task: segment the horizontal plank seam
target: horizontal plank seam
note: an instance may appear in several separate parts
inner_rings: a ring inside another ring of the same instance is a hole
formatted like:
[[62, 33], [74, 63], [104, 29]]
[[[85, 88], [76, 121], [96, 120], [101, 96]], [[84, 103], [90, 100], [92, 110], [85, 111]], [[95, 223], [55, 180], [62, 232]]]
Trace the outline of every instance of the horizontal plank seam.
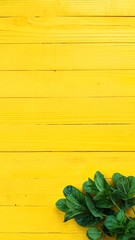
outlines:
[[7, 208], [5, 207], [18, 208], [24, 207], [29, 208], [30, 206], [30, 208], [34, 207], [33, 208], [37, 207], [36, 208], [44, 207], [49, 206], [51, 205], [19, 205], [13, 204], [15, 205], [0, 205], [0, 208], [3, 207]]
[[112, 152], [117, 153], [135, 153], [135, 150], [4, 150], [2, 151], [1, 149], [0, 153], [10, 153], [8, 154], [15, 153], [22, 153], [20, 154], [25, 153], [23, 154], [28, 153], [103, 153], [101, 152], [106, 153], [114, 153]]
[[4, 69], [0, 69], [0, 72], [77, 72], [84, 71], [82, 72], [93, 71], [135, 71], [135, 68], [125, 69], [127, 68], [122, 69], [118, 69], [112, 68], [114, 69], [96, 68], [98, 69], [94, 68], [96, 69], [6, 69], [6, 70]]
[[0, 99], [86, 99], [101, 98], [135, 98], [135, 96], [85, 96], [87, 97], [83, 96], [82, 97], [80, 96], [74, 96], [76, 97], [72, 96], [68, 97], [67, 95], [66, 97], [60, 96], [54, 96], [54, 97], [52, 96], [48, 97], [50, 96], [44, 97], [33, 97], [35, 96], [30, 97], [26, 96], [27, 97], [11, 97], [5, 96], [7, 97], [0, 97]]
[[19, 121], [16, 123], [10, 123], [10, 121], [5, 121], [7, 122], [0, 122], [0, 125], [8, 125], [12, 126], [10, 125], [15, 126], [13, 125], [17, 126], [20, 125], [18, 126], [22, 125], [41, 126], [109, 126], [107, 125], [111, 126], [109, 125], [118, 126], [122, 126], [135, 125], [135, 123], [118, 123], [120, 122], [116, 123], [115, 122], [113, 123], [114, 122], [110, 123], [109, 122], [103, 123], [46, 123], [42, 122], [44, 123], [38, 122], [38, 121], [34, 123], [30, 121], [31, 122], [24, 121], [24, 122]]
[[[94, 18], [92, 17], [97, 18], [134, 18], [135, 16], [135, 15], [123, 15], [125, 14], [121, 15], [87, 15], [89, 14], [83, 15], [73, 15], [75, 14], [71, 15], [64, 15], [60, 14], [62, 15], [55, 15], [51, 17], [57, 18], [57, 17], [61, 18], [65, 17], [66, 18]], [[0, 15], [0, 18], [19, 18], [26, 17], [41, 18], [45, 16], [42, 15], [27, 15], [29, 16], [25, 15], [10, 15], [6, 16], [4, 15]]]
[[0, 234], [34, 234], [32, 235], [37, 234], [56, 234], [69, 235], [74, 235], [72, 234], [77, 235], [79, 235], [77, 234], [82, 235], [82, 233], [73, 233], [75, 232], [71, 233], [73, 232], [68, 233], [58, 232], [0, 232]]
[[[62, 41], [64, 42], [35, 42], [37, 43], [30, 42], [26, 43], [28, 42], [23, 43], [25, 42], [15, 42], [9, 43], [11, 42], [3, 43], [5, 42], [0, 42], [0, 45], [80, 45], [78, 44], [82, 45], [80, 44], [84, 45], [101, 44], [109, 44], [111, 45], [116, 44], [120, 44], [125, 45], [123, 44], [134, 45], [135, 43], [135, 41], [129, 42], [121, 41], [120, 43], [120, 41], [104, 42], [100, 41], [102, 42], [97, 41], [89, 42], [66, 42]], [[119, 37], [123, 38], [123, 36], [118, 36]], [[83, 37], [83, 33], [82, 36], [80, 37]], [[116, 36], [117, 38], [117, 34]]]
[[135, 96], [93, 96], [79, 97], [80, 96], [76, 97], [78, 96], [74, 97], [66, 97], [68, 96], [64, 97], [58, 97], [60, 96], [56, 97], [52, 97], [54, 96], [48, 97], [26, 97], [28, 96], [24, 97], [9, 97], [5, 96], [7, 97], [0, 97], [0, 99], [47, 99], [45, 98], [49, 99], [47, 98], [52, 99], [75, 99], [73, 98], [77, 99], [81, 99], [85, 98], [83, 99], [96, 98], [135, 98]]
[[[91, 15], [85, 14], [87, 15], [80, 15], [82, 14], [78, 15], [64, 15], [60, 14], [62, 15], [58, 15], [55, 17], [61, 17], [74, 18], [72, 17], [76, 18], [80, 17], [79, 18], [81, 17], [82, 18], [90, 17], [88, 18], [94, 18], [92, 17], [98, 18], [102, 18], [100, 17], [107, 18], [124, 18], [122, 17], [130, 18], [135, 17], [135, 15], [123, 15], [125, 14], [121, 15]], [[39, 17], [43, 17], [41, 16], [36, 16]], [[11, 15], [10, 17], [12, 17]]]
[[16, 43], [14, 42], [10, 43], [6, 42], [8, 43], [1, 42], [0, 45], [69, 45], [67, 44], [74, 45], [78, 44], [89, 45], [101, 45], [99, 44], [104, 45], [104, 44], [115, 45], [113, 44], [121, 45], [119, 44], [124, 45], [126, 44], [131, 45], [135, 45], [135, 42], [118, 42], [120, 41], [116, 42], [117, 41], [113, 42], [97, 42], [93, 41], [95, 42], [42, 42], [32, 43], [34, 42], [28, 43], [30, 42], [26, 43], [28, 42], [24, 43], [23, 41], [23, 43], [17, 42]]

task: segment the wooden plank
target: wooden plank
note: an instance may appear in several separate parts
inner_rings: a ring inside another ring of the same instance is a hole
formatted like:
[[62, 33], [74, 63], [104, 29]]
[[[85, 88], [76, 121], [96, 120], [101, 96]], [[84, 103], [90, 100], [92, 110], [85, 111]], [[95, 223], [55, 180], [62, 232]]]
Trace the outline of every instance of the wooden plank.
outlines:
[[[2, 198], [2, 194], [6, 194], [7, 199], [3, 203], [13, 204], [10, 206], [0, 206], [0, 210], [1, 216], [3, 216], [0, 228], [0, 232], [12, 234], [17, 233], [19, 238], [20, 234], [35, 234], [39, 235], [49, 233], [57, 234], [61, 233], [72, 234], [83, 234], [84, 229], [79, 227], [72, 221], [66, 224], [66, 228], [62, 221], [64, 215], [55, 209], [55, 201], [62, 196], [62, 187], [68, 184], [73, 184], [80, 188], [83, 181], [88, 176], [92, 177], [93, 173], [97, 170], [97, 165], [98, 161], [106, 177], [111, 176], [115, 169], [122, 171], [128, 175], [133, 173], [133, 165], [135, 157], [135, 153], [80, 153], [61, 153], [57, 155], [53, 153], [27, 154], [14, 153], [11, 155], [1, 153], [0, 162], [4, 169], [0, 168], [2, 175], [5, 171], [5, 177], [0, 179], [0, 184], [1, 192], [0, 199]], [[36, 206], [32, 205], [31, 199], [27, 200], [27, 198], [33, 193], [33, 199], [36, 199]], [[30, 200], [31, 206], [26, 205]], [[41, 205], [41, 198], [43, 202], [44, 206]], [[10, 169], [9, 174], [6, 165]], [[63, 173], [66, 167], [65, 175]], [[130, 162], [126, 160], [130, 158]], [[52, 222], [55, 222], [52, 227]], [[24, 200], [24, 193], [26, 201]], [[10, 224], [6, 225], [8, 221]], [[52, 176], [49, 174], [52, 173]]]
[[[85, 234], [86, 230], [85, 228], [80, 227], [76, 224], [74, 220], [68, 222], [64, 224], [63, 221], [64, 215], [62, 212], [58, 211], [54, 205], [50, 206], [52, 207], [45, 206], [47, 207], [39, 207], [41, 208], [31, 207], [1, 207], [0, 209], [0, 213], [2, 217], [2, 220], [0, 226], [0, 232], [5, 232], [3, 233], [10, 232], [26, 232], [24, 233], [30, 232], [37, 233], [39, 234], [52, 232], [53, 234], [55, 231], [55, 234], [60, 233], [77, 234], [75, 233]], [[130, 215], [133, 217], [133, 214]], [[10, 222], [10, 224], [6, 223]]]
[[120, 97], [135, 96], [134, 84], [135, 80], [135, 70], [116, 70], [112, 71], [108, 70], [95, 71], [91, 71], [30, 71], [0, 71], [0, 97], [57, 97], [62, 97], [74, 98], [79, 97], [83, 98], [92, 97], [109, 97], [111, 96], [116, 97]]
[[6, 1], [0, 0], [0, 16], [38, 16], [46, 16], [57, 15], [59, 10], [56, 7], [58, 3], [56, 0], [28, 0], [30, 1], [24, 0], [10, 0]]
[[44, 16], [52, 14], [53, 15], [80, 16], [113, 16], [130, 16], [134, 15], [135, 9], [135, 5], [134, 0], [119, 0], [119, 2], [110, 0], [86, 0], [88, 1], [82, 0], [76, 0], [78, 1], [72, 0], [28, 0], [30, 1], [22, 0], [11, 0], [5, 1], [1, 0], [0, 3], [0, 15], [3, 16], [40, 16], [40, 15]]
[[78, 43], [83, 42], [81, 43], [102, 42], [135, 42], [135, 37], [134, 33], [135, 29], [135, 18], [133, 17], [129, 18], [125, 17], [118, 18], [120, 17], [113, 18], [115, 17], [83, 17], [55, 17], [50, 18], [40, 17], [11, 17], [9, 18], [0, 18], [0, 43]]
[[78, 70], [82, 69], [86, 70], [91, 69], [135, 69], [134, 61], [135, 63], [135, 44], [128, 43], [126, 44], [106, 44], [100, 43], [98, 44], [94, 43], [92, 44], [18, 44], [20, 45], [12, 44], [4, 44], [0, 45], [1, 58], [2, 60], [0, 63], [0, 70], [61, 70], [71, 70], [75, 69]]
[[[48, 153], [44, 152], [38, 153], [21, 153], [17, 152], [5, 153], [0, 152], [0, 181], [9, 180], [21, 179], [28, 180], [35, 179], [35, 181], [39, 179], [45, 179], [46, 177], [54, 180], [61, 176], [63, 179], [64, 177], [67, 185], [69, 181], [77, 185], [79, 187], [83, 179], [89, 177], [93, 178], [94, 174], [97, 170], [97, 167], [104, 173], [107, 178], [110, 178], [115, 171], [120, 172], [125, 175], [134, 175], [134, 169], [133, 167], [135, 159], [135, 152], [66, 152]], [[24, 187], [27, 187], [28, 185], [24, 183]], [[63, 185], [62, 181], [60, 181], [60, 185]], [[48, 169], [52, 169], [52, 171], [48, 171]], [[21, 187], [17, 189], [21, 191]], [[65, 168], [68, 170], [64, 172]], [[15, 185], [13, 186], [16, 191]], [[99, 163], [99, 165], [96, 164]], [[29, 191], [30, 194], [30, 188]]]
[[70, 126], [62, 125], [57, 126], [57, 125], [52, 126], [42, 125], [0, 125], [1, 138], [0, 139], [0, 151], [135, 151], [135, 125], [102, 125], [76, 126], [78, 125]]
[[135, 124], [135, 98], [121, 98], [116, 98], [40, 98], [36, 99], [32, 98], [29, 99], [25, 98], [6, 98], [0, 99], [0, 124], [6, 124], [10, 125], [17, 124], [30, 124], [53, 125], [86, 125], [93, 125], [99, 124], [103, 125], [110, 124]]
[[[134, 175], [134, 170], [135, 152], [131, 153], [130, 152], [126, 153], [119, 152], [119, 153], [110, 153], [105, 152], [97, 153], [77, 153], [72, 153], [6, 153], [0, 153], [0, 187], [1, 191], [0, 198], [0, 207], [4, 206], [15, 207], [35, 207], [52, 206], [58, 198], [62, 197], [62, 191], [65, 186], [71, 184], [81, 189], [83, 183], [88, 177], [92, 178], [97, 170], [99, 170], [104, 174], [106, 178], [111, 178], [113, 173], [117, 171], [125, 175]], [[45, 191], [45, 186], [47, 186], [47, 191]]]
[[62, 240], [68, 238], [68, 240], [74, 240], [72, 239], [77, 238], [79, 240], [86, 240], [86, 237], [85, 232], [83, 233], [65, 233], [67, 234], [61, 233], [50, 233], [52, 234], [48, 233], [49, 234], [45, 233], [38, 233], [40, 234], [34, 233], [0, 233], [0, 235], [2, 239], [3, 240], [28, 240], [26, 239], [33, 240], [45, 240], [43, 239], [52, 240], [57, 240], [55, 239]]
[[[5, 233], [9, 232], [13, 233], [18, 232], [23, 232], [27, 233], [29, 232], [36, 233], [38, 234], [55, 232], [55, 234], [60, 233], [80, 233], [84, 231], [84, 229], [82, 228], [78, 228], [77, 224], [72, 221], [65, 226], [65, 224], [63, 224], [63, 213], [59, 212], [56, 208], [55, 205], [50, 206], [52, 207], [48, 206], [38, 208], [34, 207], [4, 207], [0, 207], [0, 213], [3, 218], [1, 222], [0, 228], [0, 232], [4, 232]], [[9, 223], [10, 221], [10, 224], [6, 224]], [[54, 223], [56, 224], [51, 224]]]

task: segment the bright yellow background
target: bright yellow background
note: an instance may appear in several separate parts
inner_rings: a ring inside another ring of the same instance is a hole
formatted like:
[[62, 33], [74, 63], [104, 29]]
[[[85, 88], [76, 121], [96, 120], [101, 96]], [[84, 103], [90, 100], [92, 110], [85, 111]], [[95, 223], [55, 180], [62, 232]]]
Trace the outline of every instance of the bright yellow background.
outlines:
[[135, 147], [135, 16], [135, 0], [29, 0], [0, 0], [0, 138], [0, 239], [5, 240], [87, 240], [85, 234], [86, 230], [80, 227], [72, 221], [63, 224], [63, 213], [59, 212], [55, 207], [56, 200], [62, 197], [62, 191], [64, 186], [71, 184], [81, 188], [81, 184], [89, 177], [93, 177], [96, 170], [101, 170], [108, 179], [116, 170], [126, 175], [134, 175]]

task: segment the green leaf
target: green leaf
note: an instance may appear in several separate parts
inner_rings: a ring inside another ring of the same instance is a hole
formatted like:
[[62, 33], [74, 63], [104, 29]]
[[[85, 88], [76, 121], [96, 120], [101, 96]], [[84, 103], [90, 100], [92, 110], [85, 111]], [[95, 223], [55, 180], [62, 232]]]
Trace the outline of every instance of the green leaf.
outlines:
[[104, 188], [107, 192], [109, 190], [110, 192], [110, 186], [109, 185], [102, 174], [98, 171], [97, 171], [94, 177], [94, 181], [96, 186], [99, 191], [104, 191]]
[[98, 193], [98, 190], [94, 182], [94, 181], [89, 178], [88, 181], [84, 182], [83, 185], [83, 189], [84, 189], [86, 193], [94, 194], [94, 195]]
[[125, 195], [125, 201], [127, 197], [128, 198], [129, 185], [129, 181], [128, 180], [125, 176], [121, 176], [117, 181], [116, 185], [119, 191]]
[[[92, 228], [88, 230], [87, 236], [92, 240], [99, 240], [103, 239], [105, 235], [111, 236], [115, 236], [117, 240], [135, 240], [135, 218], [127, 217], [125, 214], [126, 209], [131, 208], [134, 210], [133, 207], [135, 204], [135, 177], [132, 176], [126, 177], [118, 173], [113, 174], [113, 185], [109, 185], [103, 175], [97, 170], [94, 177], [94, 181], [90, 179], [83, 184], [83, 188], [85, 191], [85, 193], [82, 192], [74, 186], [70, 185], [64, 188], [63, 192], [66, 198], [59, 199], [56, 203], [57, 208], [65, 213], [64, 221], [67, 221], [73, 218], [80, 226], [87, 227], [91, 226], [92, 227]], [[93, 228], [93, 226], [100, 223], [100, 227], [103, 233], [101, 233], [97, 228]]]
[[128, 209], [134, 206], [135, 206], [135, 197], [131, 198], [125, 201], [125, 207]]
[[129, 238], [124, 234], [126, 233], [118, 235], [117, 234], [117, 238], [115, 239], [120, 240], [129, 240]]
[[66, 197], [71, 194], [73, 190], [73, 186], [69, 185], [65, 187], [63, 191], [63, 192], [65, 196]]
[[111, 193], [110, 198], [113, 203], [117, 203], [117, 202], [125, 197], [125, 194], [122, 193], [118, 190], [114, 190], [116, 191], [112, 192], [112, 195]]
[[92, 214], [94, 217], [98, 217], [102, 219], [103, 218], [103, 214], [96, 208], [92, 199], [90, 196], [91, 195], [86, 195], [85, 198], [86, 203], [89, 210]]
[[92, 240], [96, 240], [101, 239], [102, 234], [101, 231], [100, 232], [97, 228], [94, 227], [90, 228], [87, 232], [87, 237]]
[[121, 199], [126, 200], [127, 200], [133, 197], [135, 193], [135, 177], [132, 176], [126, 177], [117, 173], [113, 175], [115, 180], [114, 179], [117, 188], [121, 195]]
[[109, 215], [111, 216], [107, 216], [104, 223], [105, 227], [110, 230], [113, 231], [119, 227], [118, 222], [114, 215]]
[[99, 223], [100, 222], [100, 218], [96, 218], [90, 213], [85, 213], [75, 216], [75, 221], [81, 226], [83, 227], [90, 226], [88, 227], [93, 226]]
[[130, 220], [127, 225], [125, 231], [126, 234], [133, 231], [131, 230], [134, 230], [135, 232], [135, 219], [130, 219]]
[[102, 200], [106, 198], [106, 191], [104, 190], [102, 191], [100, 191], [97, 195], [92, 198], [97, 201], [99, 200]]
[[68, 209], [65, 214], [64, 218], [64, 222], [68, 221], [69, 220], [82, 213], [84, 212], [80, 210], [79, 210], [75, 208], [73, 209]]
[[117, 221], [119, 221], [121, 223], [125, 222], [125, 212], [121, 210], [117, 213], [116, 217]]
[[74, 187], [70, 185], [69, 185], [65, 187], [63, 191], [63, 192], [65, 196], [66, 197], [72, 194], [80, 203], [84, 204], [85, 200], [85, 196], [84, 195], [81, 191]]
[[60, 210], [64, 212], [65, 212], [69, 209], [68, 208], [66, 204], [66, 199], [59, 199], [56, 203], [56, 207]]
[[100, 208], [111, 208], [113, 205], [112, 201], [109, 199], [102, 199], [104, 200], [99, 200], [95, 202], [95, 207]]
[[[110, 231], [111, 235], [115, 234], [116, 232], [117, 234], [117, 230], [119, 230], [124, 229], [124, 225], [117, 220], [116, 217], [117, 216], [111, 215], [109, 216], [107, 216], [104, 222], [105, 227]], [[118, 232], [119, 234], [119, 231]]]
[[70, 195], [68, 195], [66, 199], [66, 204], [68, 208], [73, 208], [71, 209], [75, 208], [79, 210], [86, 211], [87, 211], [87, 208], [86, 208], [81, 204], [79, 202], [72, 194]]
[[122, 176], [120, 173], [114, 173], [112, 177], [114, 183], [117, 184], [118, 179]]
[[129, 176], [128, 179], [129, 183], [129, 187], [128, 196], [130, 198], [134, 196], [135, 194], [135, 177], [131, 176]]

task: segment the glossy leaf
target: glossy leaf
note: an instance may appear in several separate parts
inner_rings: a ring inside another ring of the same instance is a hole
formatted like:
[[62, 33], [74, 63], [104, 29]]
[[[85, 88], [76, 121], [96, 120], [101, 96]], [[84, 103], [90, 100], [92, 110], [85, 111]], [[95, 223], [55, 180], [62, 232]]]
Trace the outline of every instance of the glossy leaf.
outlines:
[[66, 204], [68, 208], [70, 208], [74, 209], [75, 208], [82, 211], [87, 211], [87, 210], [84, 206], [80, 204], [78, 200], [73, 196], [71, 195], [73, 194], [69, 195], [68, 195], [66, 199]]
[[125, 196], [125, 195], [120, 192], [120, 191], [116, 189], [116, 190], [111, 193], [110, 197], [112, 201], [116, 203], [118, 201]]
[[134, 196], [135, 194], [135, 177], [131, 176], [129, 176], [128, 178], [129, 184], [129, 188], [130, 186], [128, 193], [128, 197], [130, 198]]
[[66, 199], [59, 199], [56, 203], [56, 207], [61, 211], [65, 212], [69, 209], [68, 208], [66, 204]]
[[92, 198], [97, 201], [105, 199], [107, 196], [108, 198], [108, 192], [107, 194], [105, 190], [101, 191], [97, 194], [97, 195]]
[[79, 190], [73, 186], [71, 185], [69, 185], [65, 187], [63, 191], [63, 192], [65, 196], [66, 197], [72, 194], [80, 203], [84, 203], [85, 197], [83, 193]]
[[130, 220], [127, 225], [125, 231], [126, 234], [131, 232], [135, 231], [135, 219], [130, 219]]
[[68, 221], [69, 220], [82, 213], [84, 212], [80, 210], [79, 210], [75, 208], [73, 209], [68, 209], [65, 214], [64, 218], [64, 222]]
[[128, 236], [125, 235], [125, 233], [123, 234], [117, 235], [117, 238], [115, 239], [120, 240], [129, 240]]
[[119, 191], [125, 195], [126, 196], [122, 198], [124, 199], [127, 199], [128, 197], [129, 187], [129, 183], [128, 179], [124, 176], [121, 176], [118, 180], [116, 185]]
[[102, 174], [98, 171], [97, 171], [94, 177], [94, 181], [96, 186], [99, 191], [104, 191], [104, 188], [107, 192], [107, 190], [111, 190], [110, 189], [109, 185]]
[[116, 217], [117, 221], [119, 221], [121, 223], [125, 222], [125, 212], [121, 210], [117, 213]]
[[111, 208], [113, 205], [112, 201], [109, 199], [110, 200], [106, 199], [102, 199], [104, 200], [99, 200], [95, 202], [95, 206], [98, 208]]
[[117, 184], [118, 179], [122, 176], [120, 173], [114, 173], [112, 177], [114, 183]]
[[94, 227], [90, 228], [87, 232], [87, 237], [92, 240], [97, 240], [101, 239], [102, 234], [101, 231], [100, 231]]
[[131, 198], [125, 201], [125, 207], [128, 209], [134, 206], [135, 206], [135, 197]]
[[96, 218], [90, 213], [85, 213], [75, 216], [75, 221], [81, 226], [83, 227], [90, 226], [88, 227], [93, 226], [99, 223], [100, 222], [100, 218]]
[[110, 232], [112, 236], [113, 234], [118, 232], [118, 233], [122, 232], [117, 230], [125, 229], [124, 228], [124, 225], [117, 220], [116, 217], [117, 216], [111, 215], [109, 216], [107, 216], [104, 222], [105, 227], [110, 231]]
[[[85, 227], [91, 227], [87, 233], [88, 238], [92, 240], [103, 240], [105, 235], [111, 236], [115, 236], [115, 240], [135, 240], [135, 218], [127, 217], [126, 209], [130, 209], [131, 207], [134, 212], [133, 206], [135, 205], [135, 177], [132, 176], [126, 177], [119, 173], [113, 174], [113, 184], [108, 184], [108, 183], [101, 172], [97, 171], [94, 177], [94, 181], [89, 178], [83, 185], [84, 192], [82, 192], [74, 186], [70, 185], [64, 188], [63, 192], [66, 198], [60, 199], [56, 202], [56, 207], [61, 211], [65, 212], [64, 222], [65, 222], [73, 218], [80, 226]], [[102, 231], [101, 233], [99, 230], [99, 225]], [[93, 227], [97, 225], [97, 228]]]
[[93, 194], [97, 194], [98, 192], [98, 190], [94, 182], [94, 181], [89, 178], [88, 181], [84, 182], [83, 187], [83, 188], [87, 194], [88, 193]]
[[103, 218], [103, 214], [96, 208], [92, 199], [89, 195], [86, 195], [85, 198], [87, 206], [89, 210], [92, 214], [94, 217], [98, 217], [102, 219]]

